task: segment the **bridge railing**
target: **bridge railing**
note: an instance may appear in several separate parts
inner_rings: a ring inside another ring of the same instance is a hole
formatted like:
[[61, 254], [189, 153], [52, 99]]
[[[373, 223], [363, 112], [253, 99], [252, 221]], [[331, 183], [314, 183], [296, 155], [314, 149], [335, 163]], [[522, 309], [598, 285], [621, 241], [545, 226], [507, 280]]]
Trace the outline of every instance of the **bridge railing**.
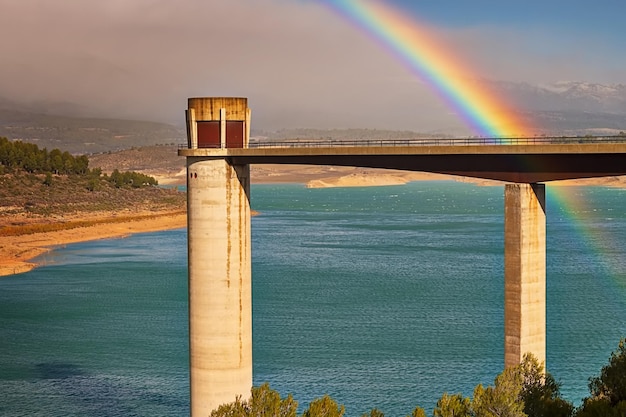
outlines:
[[396, 139], [361, 139], [345, 140], [323, 139], [314, 140], [308, 139], [297, 139], [277, 141], [273, 140], [256, 140], [251, 138], [249, 148], [293, 148], [348, 147], [395, 147], [418, 146], [468, 146], [491, 145], [530, 145], [563, 144], [610, 143], [626, 143], [626, 136], [602, 136], [568, 137], [564, 136], [558, 137], [505, 137], [491, 138], [481, 137], [459, 138], [418, 138]]
[[[294, 139], [286, 140], [250, 139], [248, 148], [314, 148], [337, 147], [397, 147], [420, 146], [470, 146], [493, 145], [535, 145], [558, 144], [626, 143], [626, 135], [618, 135], [614, 136], [568, 136], [550, 137], [546, 136], [526, 137], [499, 137], [495, 138], [479, 137], [457, 138], [415, 138], [393, 139], [355, 139], [347, 140], [325, 139]], [[183, 149], [188, 147], [187, 143], [178, 145]], [[200, 146], [206, 148], [212, 146]]]

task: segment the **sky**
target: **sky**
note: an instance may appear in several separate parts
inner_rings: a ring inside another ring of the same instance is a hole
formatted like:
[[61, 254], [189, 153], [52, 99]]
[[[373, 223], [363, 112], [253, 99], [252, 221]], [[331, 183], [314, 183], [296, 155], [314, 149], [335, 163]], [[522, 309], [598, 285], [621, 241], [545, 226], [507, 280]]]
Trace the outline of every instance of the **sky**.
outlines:
[[[372, 36], [338, 13], [326, 0], [0, 0], [0, 97], [29, 102], [46, 101], [72, 103], [85, 112], [105, 117], [133, 118], [182, 124], [188, 96], [248, 96], [254, 129], [271, 130], [294, 127], [407, 129], [432, 133], [462, 127], [462, 123], [426, 83]], [[626, 6], [622, 0], [454, 0], [384, 0], [436, 36], [462, 62], [471, 63], [476, 78], [543, 85], [565, 80], [609, 84], [626, 84], [626, 30], [622, 29]]]

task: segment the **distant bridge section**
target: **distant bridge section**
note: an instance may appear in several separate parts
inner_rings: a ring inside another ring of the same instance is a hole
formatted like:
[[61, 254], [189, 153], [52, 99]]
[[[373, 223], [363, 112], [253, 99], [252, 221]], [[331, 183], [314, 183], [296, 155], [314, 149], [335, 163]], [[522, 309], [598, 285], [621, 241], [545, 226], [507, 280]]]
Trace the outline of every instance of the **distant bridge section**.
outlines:
[[178, 151], [181, 156], [224, 159], [235, 165], [260, 164], [301, 164], [367, 167], [429, 172], [521, 183], [533, 183], [572, 179], [626, 175], [626, 136], [596, 136], [588, 137], [477, 138], [364, 140], [298, 140], [276, 141], [250, 141], [247, 148], [231, 148], [201, 147], [194, 149], [183, 148]]

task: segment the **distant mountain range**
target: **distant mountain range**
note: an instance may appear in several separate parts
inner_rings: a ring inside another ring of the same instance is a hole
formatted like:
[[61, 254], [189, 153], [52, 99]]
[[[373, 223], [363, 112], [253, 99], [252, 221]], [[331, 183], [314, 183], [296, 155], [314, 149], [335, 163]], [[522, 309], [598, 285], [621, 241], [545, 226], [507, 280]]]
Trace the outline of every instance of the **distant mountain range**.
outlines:
[[[177, 144], [186, 142], [184, 128], [156, 122], [99, 118], [81, 106], [72, 103], [44, 101], [26, 104], [0, 98], [0, 136], [31, 142], [50, 149], [57, 148], [76, 153], [90, 154], [160, 144]], [[548, 135], [612, 135], [626, 132], [626, 85], [621, 84], [609, 85], [581, 82], [562, 82], [543, 86], [520, 83], [484, 81], [492, 88], [497, 90], [510, 101], [531, 124], [537, 127], [539, 132]], [[368, 139], [433, 136], [418, 132], [402, 132], [366, 129], [292, 129], [273, 132], [264, 132], [253, 128], [253, 136], [270, 139], [301, 138]]]
[[545, 133], [557, 135], [564, 134], [578, 135], [585, 134], [616, 134], [622, 131], [626, 131], [626, 85], [621, 84], [611, 85], [592, 83], [568, 81], [542, 86], [525, 83], [497, 82], [490, 82], [491, 86], [500, 92], [512, 102], [514, 106], [526, 114], [529, 119]]
[[67, 103], [43, 102], [25, 105], [0, 98], [0, 136], [37, 144], [41, 148], [66, 150], [75, 154], [90, 154], [158, 144], [177, 144], [185, 141], [186, 134], [184, 129], [163, 123], [143, 121], [97, 118], [82, 112], [80, 106]]
[[626, 85], [619, 84], [615, 85], [604, 85], [600, 83], [571, 82], [560, 82], [550, 85], [537, 86], [526, 83], [516, 83], [504, 82], [496, 83], [497, 87], [505, 92], [507, 96], [513, 100], [518, 107], [531, 111], [549, 111], [605, 113], [626, 115]]

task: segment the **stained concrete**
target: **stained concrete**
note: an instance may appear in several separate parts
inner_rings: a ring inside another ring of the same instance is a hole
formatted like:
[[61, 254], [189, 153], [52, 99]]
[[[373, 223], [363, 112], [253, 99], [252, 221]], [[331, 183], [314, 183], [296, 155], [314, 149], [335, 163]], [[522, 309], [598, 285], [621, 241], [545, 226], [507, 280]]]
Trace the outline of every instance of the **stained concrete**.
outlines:
[[232, 166], [224, 160], [206, 160], [191, 157], [187, 159], [188, 181], [188, 234], [189, 302], [191, 417], [208, 416], [212, 410], [222, 404], [234, 401], [237, 396], [248, 399], [252, 385], [252, 311], [251, 288], [251, 244], [249, 166]]
[[525, 353], [532, 353], [540, 362], [545, 361], [546, 353], [546, 238], [545, 184], [506, 184], [505, 189], [505, 358], [505, 367], [518, 365]]

